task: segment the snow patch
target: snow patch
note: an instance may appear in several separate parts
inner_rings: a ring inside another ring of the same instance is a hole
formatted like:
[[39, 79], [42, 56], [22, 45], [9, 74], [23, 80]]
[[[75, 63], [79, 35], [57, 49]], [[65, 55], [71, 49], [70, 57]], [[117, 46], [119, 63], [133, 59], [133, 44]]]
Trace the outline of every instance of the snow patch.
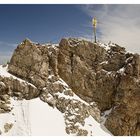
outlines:
[[49, 48], [54, 48], [54, 49], [58, 47], [60, 45], [58, 44], [46, 43], [47, 44], [43, 44], [41, 45], [45, 47], [46, 46]]
[[104, 124], [107, 118], [111, 112], [112, 111], [112, 107], [111, 109], [104, 111], [102, 116], [101, 117], [101, 122], [104, 126]]
[[100, 63], [101, 65], [104, 64], [108, 64], [108, 61], [104, 61]]
[[122, 68], [117, 71], [122, 75], [123, 73], [124, 75], [125, 68], [123, 66]]
[[99, 42], [96, 44], [103, 48], [107, 51], [111, 49], [110, 48], [109, 45], [104, 44], [104, 43]]

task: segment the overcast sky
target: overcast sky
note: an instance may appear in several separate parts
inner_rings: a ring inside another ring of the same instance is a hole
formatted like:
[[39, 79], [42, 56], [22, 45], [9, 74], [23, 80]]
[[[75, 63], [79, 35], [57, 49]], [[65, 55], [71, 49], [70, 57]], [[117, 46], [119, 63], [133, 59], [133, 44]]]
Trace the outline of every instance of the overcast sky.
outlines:
[[140, 37], [140, 15], [139, 17], [140, 9], [140, 5], [100, 5], [94, 4], [96, 5], [0, 5], [0, 63], [8, 60], [11, 56], [13, 51], [16, 47], [18, 43], [19, 43], [26, 38], [28, 38], [35, 42], [45, 43], [50, 41], [55, 43], [60, 41], [61, 37], [82, 37], [87, 38], [91, 40], [93, 36], [93, 31], [91, 23], [92, 17], [96, 17], [99, 23], [97, 27], [97, 38], [102, 42], [108, 43], [110, 41], [116, 43], [125, 47], [129, 51], [140, 53], [140, 47], [139, 43]]

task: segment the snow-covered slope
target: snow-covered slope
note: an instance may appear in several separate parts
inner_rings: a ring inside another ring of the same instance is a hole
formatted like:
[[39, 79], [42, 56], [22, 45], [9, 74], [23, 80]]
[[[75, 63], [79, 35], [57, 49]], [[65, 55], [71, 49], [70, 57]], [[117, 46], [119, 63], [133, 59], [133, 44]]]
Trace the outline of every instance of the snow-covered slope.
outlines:
[[0, 127], [2, 131], [3, 132], [4, 132], [4, 128], [3, 127], [5, 123], [12, 123], [13, 125], [13, 126], [9, 131], [8, 133], [2, 133], [2, 135], [44, 135], [58, 135], [56, 136], [63, 135], [67, 135], [65, 131], [65, 125], [63, 115], [56, 109], [51, 108], [49, 105], [43, 102], [38, 98], [36, 99], [31, 100], [27, 101], [27, 100], [18, 101], [11, 99], [12, 100], [12, 104], [14, 108], [10, 113], [0, 114]]
[[[30, 135], [30, 129], [29, 112], [29, 102], [25, 100], [21, 101], [13, 100], [15, 99], [11, 98], [11, 107], [13, 107], [12, 111], [8, 113], [6, 113], [0, 114], [0, 128], [2, 132], [2, 135], [18, 135], [16, 136], [25, 135]], [[7, 132], [5, 132], [4, 126], [6, 123], [11, 124], [13, 125], [11, 129]]]
[[[65, 130], [65, 124], [63, 114], [59, 112], [56, 108], [52, 108], [47, 104], [43, 102], [38, 98], [36, 99], [35, 99], [27, 101], [26, 100], [20, 101], [13, 100], [13, 104], [14, 108], [11, 113], [0, 114], [0, 127], [2, 131], [3, 132], [4, 132], [4, 128], [3, 127], [5, 123], [13, 123], [13, 126], [11, 130], [7, 133], [3, 133], [2, 135], [27, 135], [39, 135], [58, 136], [64, 136], [68, 135]], [[95, 136], [108, 136], [112, 134], [110, 134], [101, 128], [101, 125], [91, 116], [85, 120], [85, 124], [84, 129], [86, 129], [91, 132], [92, 135]], [[76, 125], [78, 125], [82, 128], [84, 127], [79, 124]]]
[[[11, 98], [11, 107], [13, 107], [12, 111], [9, 113], [0, 114], [0, 129], [2, 133], [2, 135], [49, 135], [53, 136], [55, 135], [60, 136], [64, 136], [68, 135], [65, 130], [65, 123], [64, 114], [55, 108], [50, 107], [47, 103], [45, 103], [38, 98], [30, 100], [17, 100], [13, 98]], [[91, 116], [89, 116], [85, 121], [85, 125], [83, 126], [79, 123], [75, 124], [87, 130], [92, 134], [89, 135], [98, 136], [103, 136], [107, 135], [107, 136], [111, 135], [111, 134], [101, 127], [101, 125]], [[0, 75], [3, 76], [8, 77], [12, 76], [12, 77], [16, 78], [16, 77], [7, 72], [7, 67], [4, 67], [0, 66]], [[77, 96], [75, 94], [74, 97], [68, 98], [72, 100], [77, 100], [83, 103], [88, 104]], [[11, 124], [13, 124], [12, 125], [11, 129], [7, 132], [5, 132], [4, 126], [6, 123]], [[60, 94], [58, 95], [67, 99], [66, 95]], [[63, 81], [59, 81], [61, 82], [65, 85], [67, 86], [67, 84]], [[17, 78], [23, 82], [24, 80]]]
[[31, 135], [49, 135], [54, 136], [52, 135], [60, 136], [67, 135], [65, 129], [65, 124], [63, 116], [62, 112], [61, 114], [55, 107], [54, 109], [49, 106], [45, 103], [43, 102], [38, 98], [36, 99], [32, 99], [34, 100], [29, 101], [30, 107], [29, 105], [30, 115], [31, 131]]

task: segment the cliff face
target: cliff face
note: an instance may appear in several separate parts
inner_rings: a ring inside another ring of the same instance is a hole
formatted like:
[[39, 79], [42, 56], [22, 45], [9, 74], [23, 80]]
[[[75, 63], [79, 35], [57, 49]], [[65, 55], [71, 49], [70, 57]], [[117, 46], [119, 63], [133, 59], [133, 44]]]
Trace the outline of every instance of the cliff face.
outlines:
[[[139, 55], [126, 52], [124, 48], [114, 44], [105, 45], [98, 43], [94, 44], [88, 41], [71, 38], [67, 39], [62, 39], [58, 45], [42, 45], [33, 43], [29, 40], [24, 40], [17, 48], [14, 53], [8, 66], [9, 73], [10, 73], [28, 82], [19, 82], [17, 79], [11, 78], [0, 77], [1, 85], [2, 85], [0, 89], [2, 93], [9, 93], [7, 98], [11, 96], [17, 97], [19, 99], [30, 99], [38, 97], [52, 106], [58, 108], [63, 114], [64, 112], [67, 125], [66, 129], [67, 133], [75, 133], [78, 135], [85, 135], [89, 134], [86, 130], [82, 130], [74, 124], [79, 121], [82, 125], [84, 123], [84, 119], [90, 116], [90, 115], [105, 125], [110, 132], [115, 135], [140, 135], [140, 82], [139, 76], [140, 74], [140, 59]], [[68, 100], [60, 97], [57, 93], [62, 93], [67, 96], [67, 95], [73, 97], [75, 93], [83, 100], [87, 102], [81, 104], [78, 100], [74, 101], [74, 97]], [[77, 107], [81, 109], [71, 124], [69, 117], [71, 113], [70, 110], [75, 111]], [[61, 77], [68, 85], [68, 87], [62, 84], [61, 83]]]

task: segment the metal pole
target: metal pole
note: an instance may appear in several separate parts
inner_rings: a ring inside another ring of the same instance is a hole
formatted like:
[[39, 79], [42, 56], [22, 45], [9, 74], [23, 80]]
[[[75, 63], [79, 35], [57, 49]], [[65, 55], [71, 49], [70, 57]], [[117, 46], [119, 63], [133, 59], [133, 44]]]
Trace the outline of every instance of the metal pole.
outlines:
[[96, 43], [96, 27], [94, 26], [93, 25], [94, 29], [94, 43]]
[[97, 21], [95, 17], [92, 19], [93, 30], [94, 36], [94, 40], [93, 38], [94, 41], [92, 42], [96, 43], [96, 31]]

